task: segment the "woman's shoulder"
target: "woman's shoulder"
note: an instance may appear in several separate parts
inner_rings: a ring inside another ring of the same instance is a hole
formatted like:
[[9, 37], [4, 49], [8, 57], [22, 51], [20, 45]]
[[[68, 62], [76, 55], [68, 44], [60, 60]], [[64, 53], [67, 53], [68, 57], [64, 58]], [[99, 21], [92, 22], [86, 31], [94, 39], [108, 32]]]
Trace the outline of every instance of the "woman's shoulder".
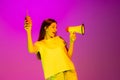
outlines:
[[59, 40], [65, 44], [66, 46], [67, 44], [67, 43], [64, 39], [63, 37], [59, 36], [58, 35]]
[[64, 38], [60, 36], [57, 36], [58, 39], [64, 41]]

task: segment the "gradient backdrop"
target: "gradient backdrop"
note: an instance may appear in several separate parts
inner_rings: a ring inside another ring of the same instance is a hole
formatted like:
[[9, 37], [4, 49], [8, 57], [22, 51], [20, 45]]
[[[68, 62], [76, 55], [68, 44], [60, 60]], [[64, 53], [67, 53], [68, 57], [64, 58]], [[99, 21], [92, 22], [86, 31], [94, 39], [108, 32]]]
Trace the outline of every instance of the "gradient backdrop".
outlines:
[[24, 29], [24, 20], [26, 13], [27, 9], [31, 17], [33, 22], [32, 30], [32, 34], [33, 42], [37, 40], [41, 23], [44, 19], [48, 18], [52, 18], [56, 20], [58, 23], [58, 35], [62, 36], [66, 41], [68, 44], [69, 42], [69, 33], [66, 32], [65, 29], [68, 26], [79, 25], [83, 23], [85, 24], [85, 35], [83, 36], [79, 34], [77, 34], [77, 39], [75, 43], [74, 52], [72, 59], [75, 65], [78, 75], [79, 80], [120, 80], [120, 26], [120, 1], [118, 0], [17, 0], [0, 0], [0, 80], [44, 80], [44, 76], [41, 63], [36, 57], [36, 55], [29, 54], [27, 50], [27, 39], [26, 32]]

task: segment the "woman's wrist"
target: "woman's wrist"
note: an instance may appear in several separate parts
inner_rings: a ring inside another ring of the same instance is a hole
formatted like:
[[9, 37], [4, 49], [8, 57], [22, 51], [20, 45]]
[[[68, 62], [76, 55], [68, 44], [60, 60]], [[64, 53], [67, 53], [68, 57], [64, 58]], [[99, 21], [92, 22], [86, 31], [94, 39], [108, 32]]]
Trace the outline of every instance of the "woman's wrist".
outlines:
[[70, 39], [70, 43], [74, 43], [75, 41], [75, 39]]
[[31, 30], [27, 31], [29, 30], [26, 31], [28, 35], [31, 34]]

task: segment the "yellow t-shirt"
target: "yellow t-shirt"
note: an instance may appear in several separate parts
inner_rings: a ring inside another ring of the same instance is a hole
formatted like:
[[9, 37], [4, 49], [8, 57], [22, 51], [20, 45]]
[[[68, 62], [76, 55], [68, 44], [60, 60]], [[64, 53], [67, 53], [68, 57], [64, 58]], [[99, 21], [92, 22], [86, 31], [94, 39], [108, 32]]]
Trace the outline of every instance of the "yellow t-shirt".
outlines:
[[60, 72], [67, 70], [74, 70], [74, 66], [72, 62], [69, 57], [68, 58], [67, 51], [65, 49], [65, 45], [63, 40], [58, 36], [47, 40], [38, 41], [34, 43], [36, 44], [34, 44], [36, 47], [36, 52], [37, 52], [39, 51], [41, 56], [42, 66], [44, 71], [45, 79], [46, 79]]

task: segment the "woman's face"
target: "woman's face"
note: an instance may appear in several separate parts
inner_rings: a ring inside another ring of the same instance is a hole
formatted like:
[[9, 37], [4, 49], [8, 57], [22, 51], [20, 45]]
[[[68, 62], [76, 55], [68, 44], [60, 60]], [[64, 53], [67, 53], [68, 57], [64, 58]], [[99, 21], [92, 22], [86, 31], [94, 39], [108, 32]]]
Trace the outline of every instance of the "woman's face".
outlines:
[[46, 30], [46, 36], [52, 38], [56, 36], [57, 29], [57, 25], [54, 21], [54, 23], [51, 23], [50, 27], [49, 25], [48, 28], [44, 29]]

